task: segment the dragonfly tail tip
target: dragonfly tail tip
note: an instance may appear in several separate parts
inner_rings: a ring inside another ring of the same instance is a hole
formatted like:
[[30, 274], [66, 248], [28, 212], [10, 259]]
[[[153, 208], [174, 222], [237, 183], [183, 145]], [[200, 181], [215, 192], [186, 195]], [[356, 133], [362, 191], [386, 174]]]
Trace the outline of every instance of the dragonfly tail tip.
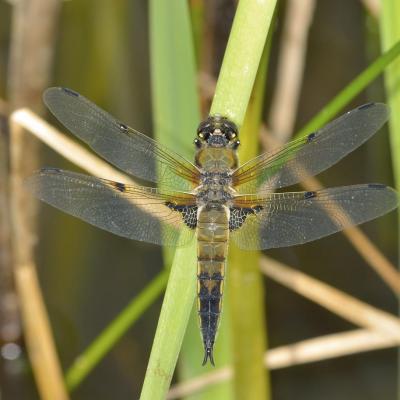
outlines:
[[205, 349], [204, 358], [202, 364], [202, 366], [206, 365], [207, 361], [208, 360], [209, 360], [212, 366], [215, 366], [213, 355], [213, 348], [211, 345], [210, 347], [206, 346]]

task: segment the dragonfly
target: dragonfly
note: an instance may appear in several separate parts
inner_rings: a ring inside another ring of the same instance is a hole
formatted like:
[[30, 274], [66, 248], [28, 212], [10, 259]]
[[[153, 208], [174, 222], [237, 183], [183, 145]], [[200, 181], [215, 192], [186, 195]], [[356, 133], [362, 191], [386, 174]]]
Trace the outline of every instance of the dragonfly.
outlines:
[[298, 245], [324, 237], [349, 227], [371, 220], [397, 208], [399, 197], [395, 190], [383, 184], [363, 184], [310, 191], [277, 192], [277, 190], [296, 184], [306, 177], [315, 175], [330, 167], [362, 144], [381, 128], [388, 118], [389, 108], [381, 103], [369, 103], [352, 110], [317, 131], [296, 139], [276, 150], [264, 153], [240, 166], [238, 158], [238, 150], [240, 146], [238, 127], [229, 119], [219, 115], [210, 116], [199, 124], [194, 142], [194, 161], [192, 162], [147, 136], [129, 127], [71, 89], [57, 87], [47, 89], [44, 94], [44, 102], [57, 119], [69, 130], [107, 161], [128, 174], [148, 182], [148, 186], [113, 181], [55, 168], [43, 168], [30, 177], [27, 184], [32, 193], [44, 202], [102, 229], [127, 238], [165, 246], [184, 246], [197, 239], [197, 303], [199, 322], [204, 351], [203, 366], [208, 361], [215, 366], [213, 351], [222, 309], [223, 285], [226, 270], [228, 247], [231, 240], [242, 250], [260, 250]]

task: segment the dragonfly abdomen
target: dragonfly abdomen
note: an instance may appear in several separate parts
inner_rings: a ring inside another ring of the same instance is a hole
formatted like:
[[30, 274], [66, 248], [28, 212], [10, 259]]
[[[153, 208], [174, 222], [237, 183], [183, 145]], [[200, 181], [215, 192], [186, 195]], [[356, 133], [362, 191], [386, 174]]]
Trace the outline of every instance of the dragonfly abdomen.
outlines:
[[197, 231], [198, 241], [198, 269], [197, 273], [198, 279], [198, 311], [201, 331], [205, 353], [203, 362], [203, 366], [209, 359], [214, 366], [213, 353], [213, 348], [218, 327], [222, 306], [223, 284], [225, 272], [229, 233], [229, 209], [223, 205], [201, 206], [198, 213]]

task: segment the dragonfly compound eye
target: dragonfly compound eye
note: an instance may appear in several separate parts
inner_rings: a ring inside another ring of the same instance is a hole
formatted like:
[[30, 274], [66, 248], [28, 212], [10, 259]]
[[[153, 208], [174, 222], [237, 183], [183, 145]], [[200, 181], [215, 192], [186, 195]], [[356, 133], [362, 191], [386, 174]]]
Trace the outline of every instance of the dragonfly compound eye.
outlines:
[[229, 131], [225, 133], [225, 137], [230, 141], [235, 138], [236, 138], [237, 134], [235, 133], [237, 132]]
[[225, 118], [224, 117], [224, 121], [221, 125], [221, 129], [227, 139], [230, 141], [234, 139], [238, 136], [238, 131], [236, 125], [232, 122]]
[[198, 128], [197, 131], [197, 135], [200, 139], [205, 140], [207, 140], [209, 137], [213, 129], [209, 121], [207, 120], [200, 123]]
[[206, 131], [202, 131], [198, 132], [198, 137], [203, 140], [207, 141], [210, 136], [210, 132], [205, 130]]

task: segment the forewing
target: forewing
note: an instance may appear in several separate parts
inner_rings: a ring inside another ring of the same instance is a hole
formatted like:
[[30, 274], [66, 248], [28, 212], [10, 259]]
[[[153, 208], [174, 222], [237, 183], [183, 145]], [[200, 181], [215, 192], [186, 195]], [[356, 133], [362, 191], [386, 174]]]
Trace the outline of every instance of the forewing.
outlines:
[[363, 223], [385, 214], [397, 207], [399, 199], [397, 192], [390, 188], [379, 184], [364, 184], [326, 189], [316, 192], [273, 193], [263, 196], [250, 195], [238, 196], [234, 202], [234, 207], [242, 213], [238, 215], [247, 214], [242, 225], [231, 233], [232, 238], [240, 248], [248, 250], [264, 249], [297, 245], [318, 239], [329, 235], [351, 226]]
[[194, 165], [175, 152], [170, 150], [146, 136], [123, 124], [81, 95], [69, 89], [54, 87], [46, 90], [44, 94], [44, 102], [57, 119], [69, 130], [86, 143], [96, 152], [105, 159], [127, 173], [152, 182], [162, 182], [163, 186], [179, 190], [190, 190], [199, 183], [199, 171]]
[[85, 175], [51, 168], [47, 168], [40, 171], [28, 179], [27, 184], [28, 189], [37, 197], [43, 201], [61, 210], [100, 228], [121, 236], [131, 239], [169, 246], [177, 246], [184, 245], [192, 239], [194, 234], [194, 229], [190, 229], [183, 221], [182, 213], [171, 208], [171, 204], [178, 205], [183, 209], [193, 209], [194, 199], [191, 194], [180, 193], [152, 188], [128, 185]]
[[280, 188], [295, 184], [309, 176], [315, 175], [330, 167], [362, 144], [367, 140], [387, 121], [389, 112], [388, 107], [381, 103], [370, 103], [348, 112], [316, 132], [295, 140], [273, 152], [263, 154], [244, 164], [233, 173], [233, 184], [239, 193], [254, 193], [275, 188]]

